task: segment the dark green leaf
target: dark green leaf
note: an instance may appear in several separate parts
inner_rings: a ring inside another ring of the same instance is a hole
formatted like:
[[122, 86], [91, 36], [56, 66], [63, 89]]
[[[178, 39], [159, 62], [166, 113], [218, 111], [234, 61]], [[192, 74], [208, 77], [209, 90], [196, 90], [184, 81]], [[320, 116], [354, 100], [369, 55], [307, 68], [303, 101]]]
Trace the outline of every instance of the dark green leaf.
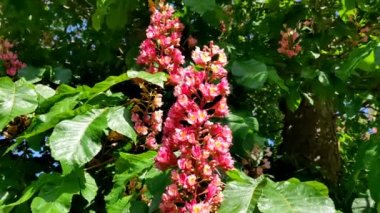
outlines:
[[25, 78], [25, 80], [30, 81], [28, 82], [35, 83], [41, 81], [46, 70], [45, 68], [37, 68], [30, 66], [28, 66], [18, 71], [17, 75], [21, 78]]
[[268, 80], [276, 84], [282, 89], [286, 91], [288, 91], [288, 87], [285, 84], [284, 80], [278, 75], [276, 70], [272, 67], [269, 67], [268, 70]]
[[375, 43], [373, 42], [372, 42], [367, 43], [367, 44], [355, 49], [350, 53], [348, 57], [343, 63], [336, 67], [336, 76], [343, 80], [347, 80], [354, 72], [356, 68], [362, 60], [366, 58], [372, 51], [374, 48]]
[[232, 65], [232, 73], [235, 77], [237, 82], [243, 86], [248, 88], [251, 89], [258, 89], [262, 87], [266, 81], [268, 77], [268, 72], [267, 67], [264, 63], [251, 59], [249, 60], [245, 61], [235, 61]]
[[58, 67], [53, 69], [53, 78], [51, 79], [53, 83], [58, 84], [67, 84], [71, 81], [72, 75], [72, 74], [71, 70], [60, 67]]
[[202, 15], [202, 14], [206, 12], [206, 11], [213, 10], [216, 5], [216, 4], [215, 0], [201, 1], [203, 0], [184, 0], [184, 5], [190, 7], [193, 11], [198, 13]]

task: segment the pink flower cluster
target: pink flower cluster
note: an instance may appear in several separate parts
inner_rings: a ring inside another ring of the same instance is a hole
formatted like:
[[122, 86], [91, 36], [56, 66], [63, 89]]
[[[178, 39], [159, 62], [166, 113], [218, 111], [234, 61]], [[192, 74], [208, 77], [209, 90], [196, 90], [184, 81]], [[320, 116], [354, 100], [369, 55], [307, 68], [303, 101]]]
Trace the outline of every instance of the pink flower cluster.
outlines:
[[280, 41], [279, 40], [280, 47], [276, 50], [280, 53], [290, 58], [295, 57], [302, 49], [302, 48], [299, 43], [295, 41], [299, 38], [299, 35], [296, 30], [290, 29], [292, 28], [287, 28], [287, 32], [281, 31], [281, 35], [282, 37]]
[[26, 66], [27, 65], [18, 60], [18, 58], [17, 54], [16, 54], [10, 50], [13, 46], [8, 40], [0, 38], [0, 59], [3, 63], [4, 68], [5, 67], [7, 75], [12, 76], [16, 75], [17, 71], [22, 68]]
[[230, 93], [229, 86], [226, 76], [228, 72], [223, 68], [227, 62], [225, 52], [212, 42], [209, 47], [205, 46], [202, 51], [198, 46], [192, 54], [192, 58], [196, 66], [189, 66], [178, 73], [180, 82], [175, 86], [174, 93], [177, 99], [170, 109], [164, 124], [162, 143], [156, 158], [156, 165], [160, 170], [172, 169], [171, 178], [173, 183], [168, 186], [162, 197], [160, 208], [162, 212], [185, 212], [198, 213], [215, 212], [223, 199], [222, 183], [217, 170], [227, 170], [233, 168], [233, 161], [229, 151], [232, 141], [232, 135], [229, 127], [209, 121], [216, 117], [225, 117], [229, 112], [225, 97]]
[[147, 70], [152, 73], [161, 72], [166, 72], [170, 74], [169, 82], [173, 84], [177, 84], [179, 80], [176, 77], [182, 68], [184, 61], [184, 57], [179, 49], [180, 45], [181, 33], [184, 27], [182, 23], [180, 23], [179, 19], [173, 16], [174, 9], [171, 5], [160, 2], [157, 8], [152, 8], [153, 12], [150, 23], [146, 32], [147, 39], [144, 40], [140, 46], [140, 54], [137, 59], [137, 63], [146, 66]]
[[[184, 62], [184, 57], [179, 49], [181, 34], [183, 27], [178, 18], [173, 17], [174, 10], [172, 6], [160, 2], [157, 8], [151, 8], [153, 13], [151, 17], [151, 22], [146, 32], [147, 39], [144, 40], [140, 46], [140, 53], [137, 59], [137, 63], [145, 66], [148, 71], [152, 73], [161, 72], [166, 72], [170, 74], [169, 83], [175, 85], [179, 80], [177, 76], [182, 69], [182, 65]], [[137, 109], [133, 110], [132, 120], [135, 124], [135, 129], [139, 135], [147, 135], [146, 140], [146, 146], [151, 149], [156, 149], [158, 146], [156, 139], [157, 134], [161, 132], [162, 124], [162, 110], [158, 110], [162, 105], [162, 94], [154, 94], [154, 100], [150, 100], [145, 96], [149, 96], [150, 92], [142, 90], [142, 99], [145, 99], [145, 105], [152, 105], [153, 108], [141, 110]]]

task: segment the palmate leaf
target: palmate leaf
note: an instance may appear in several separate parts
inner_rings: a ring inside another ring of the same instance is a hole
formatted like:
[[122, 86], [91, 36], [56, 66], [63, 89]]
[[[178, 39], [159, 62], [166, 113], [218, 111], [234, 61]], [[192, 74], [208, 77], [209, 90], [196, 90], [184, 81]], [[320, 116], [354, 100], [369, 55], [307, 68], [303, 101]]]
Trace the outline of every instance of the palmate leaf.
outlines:
[[21, 79], [14, 83], [10, 78], [6, 77], [2, 77], [0, 80], [0, 131], [11, 121], [18, 116], [24, 115], [33, 112], [37, 107], [37, 94], [35, 91], [34, 86], [23, 79]]
[[[49, 145], [51, 149], [53, 158], [66, 165], [64, 170], [76, 167], [77, 166], [81, 166], [90, 161], [101, 149], [100, 140], [104, 130], [107, 126], [107, 117], [108, 109], [94, 109], [84, 114], [77, 116], [70, 120], [65, 120], [59, 123], [55, 128], [49, 140]], [[65, 174], [71, 170], [64, 171]]]

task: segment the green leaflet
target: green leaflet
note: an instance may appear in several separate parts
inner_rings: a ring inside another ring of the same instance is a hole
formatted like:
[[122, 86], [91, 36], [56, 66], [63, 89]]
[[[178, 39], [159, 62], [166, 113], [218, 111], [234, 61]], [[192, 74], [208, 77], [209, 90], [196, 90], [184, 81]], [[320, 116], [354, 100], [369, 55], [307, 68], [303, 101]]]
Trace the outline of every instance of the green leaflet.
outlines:
[[9, 77], [2, 77], [0, 80], [0, 131], [11, 121], [18, 116], [25, 115], [34, 111], [37, 107], [38, 102], [37, 99], [37, 94], [32, 84], [28, 82], [23, 79], [21, 79], [14, 83]]
[[136, 132], [135, 132], [130, 120], [130, 113], [128, 109], [124, 107], [114, 107], [110, 109], [110, 112], [107, 117], [107, 120], [109, 128], [131, 139], [135, 142], [136, 142], [137, 136]]
[[[106, 117], [109, 109], [94, 109], [86, 113], [77, 116], [71, 120], [65, 120], [61, 122], [55, 127], [53, 132], [49, 139], [49, 145], [51, 149], [53, 158], [69, 166], [67, 168], [79, 166], [79, 167], [90, 161], [101, 149], [100, 139], [103, 134], [103, 130], [107, 127]], [[68, 173], [70, 171], [64, 171], [64, 173]]]

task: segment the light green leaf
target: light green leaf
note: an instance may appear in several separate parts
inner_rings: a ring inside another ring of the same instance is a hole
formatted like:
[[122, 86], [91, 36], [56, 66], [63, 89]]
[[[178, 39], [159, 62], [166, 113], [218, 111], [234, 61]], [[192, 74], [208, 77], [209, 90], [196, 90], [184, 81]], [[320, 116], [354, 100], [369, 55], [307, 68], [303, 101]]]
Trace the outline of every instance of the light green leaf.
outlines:
[[2, 77], [0, 80], [0, 131], [11, 121], [18, 116], [24, 115], [33, 112], [37, 107], [38, 102], [37, 99], [37, 93], [35, 92], [34, 85], [28, 82], [23, 79], [21, 79], [14, 83], [9, 77]]
[[107, 212], [112, 213], [130, 213], [131, 201], [132, 196], [130, 194], [129, 196], [125, 196], [113, 203], [112, 204], [112, 205], [107, 206]]
[[280, 182], [276, 183], [268, 179], [267, 178], [267, 183], [263, 188], [261, 197], [259, 198], [258, 205], [260, 212], [267, 213], [276, 213], [280, 212], [285, 213], [305, 212], [312, 213], [318, 213], [322, 212], [327, 213], [335, 213], [335, 209], [333, 201], [327, 196], [319, 190], [316, 190], [311, 184], [307, 184], [299, 182], [293, 180]]
[[167, 80], [167, 74], [163, 72], [160, 72], [152, 74], [148, 72], [142, 71], [128, 71], [127, 74], [129, 78], [139, 78], [156, 85], [161, 87], [162, 89], [164, 86], [164, 84]]
[[[95, 109], [83, 114], [77, 116], [71, 120], [65, 120], [59, 123], [55, 128], [49, 140], [49, 145], [51, 149], [53, 158], [71, 167], [81, 166], [90, 161], [101, 149], [101, 144], [100, 142], [103, 131], [107, 126], [106, 117], [109, 109]], [[64, 171], [66, 174], [68, 171]]]
[[137, 135], [133, 128], [131, 124], [130, 117], [130, 112], [127, 108], [123, 107], [113, 107], [115, 108], [111, 108], [107, 118], [109, 128], [131, 139], [135, 142], [136, 142]]
[[38, 102], [40, 103], [51, 97], [55, 95], [55, 90], [48, 86], [40, 84], [36, 84], [38, 85], [35, 85], [35, 89], [38, 95]]
[[232, 65], [232, 74], [235, 76], [237, 83], [241, 84], [241, 85], [250, 89], [258, 89], [262, 87], [266, 81], [268, 77], [268, 72], [267, 67], [264, 63], [251, 59], [249, 60], [245, 61], [235, 61]]
[[353, 213], [366, 213], [375, 212], [375, 202], [368, 194], [367, 196], [358, 198], [355, 198], [353, 201], [352, 206], [351, 208]]
[[[226, 184], [226, 187], [223, 192], [224, 199], [220, 208], [218, 212], [221, 213], [228, 213], [232, 212], [237, 213], [241, 213], [254, 212], [260, 195], [262, 186], [261, 185], [263, 178], [254, 179], [250, 178], [241, 178], [231, 181]], [[237, 173], [242, 173], [241, 171]]]

